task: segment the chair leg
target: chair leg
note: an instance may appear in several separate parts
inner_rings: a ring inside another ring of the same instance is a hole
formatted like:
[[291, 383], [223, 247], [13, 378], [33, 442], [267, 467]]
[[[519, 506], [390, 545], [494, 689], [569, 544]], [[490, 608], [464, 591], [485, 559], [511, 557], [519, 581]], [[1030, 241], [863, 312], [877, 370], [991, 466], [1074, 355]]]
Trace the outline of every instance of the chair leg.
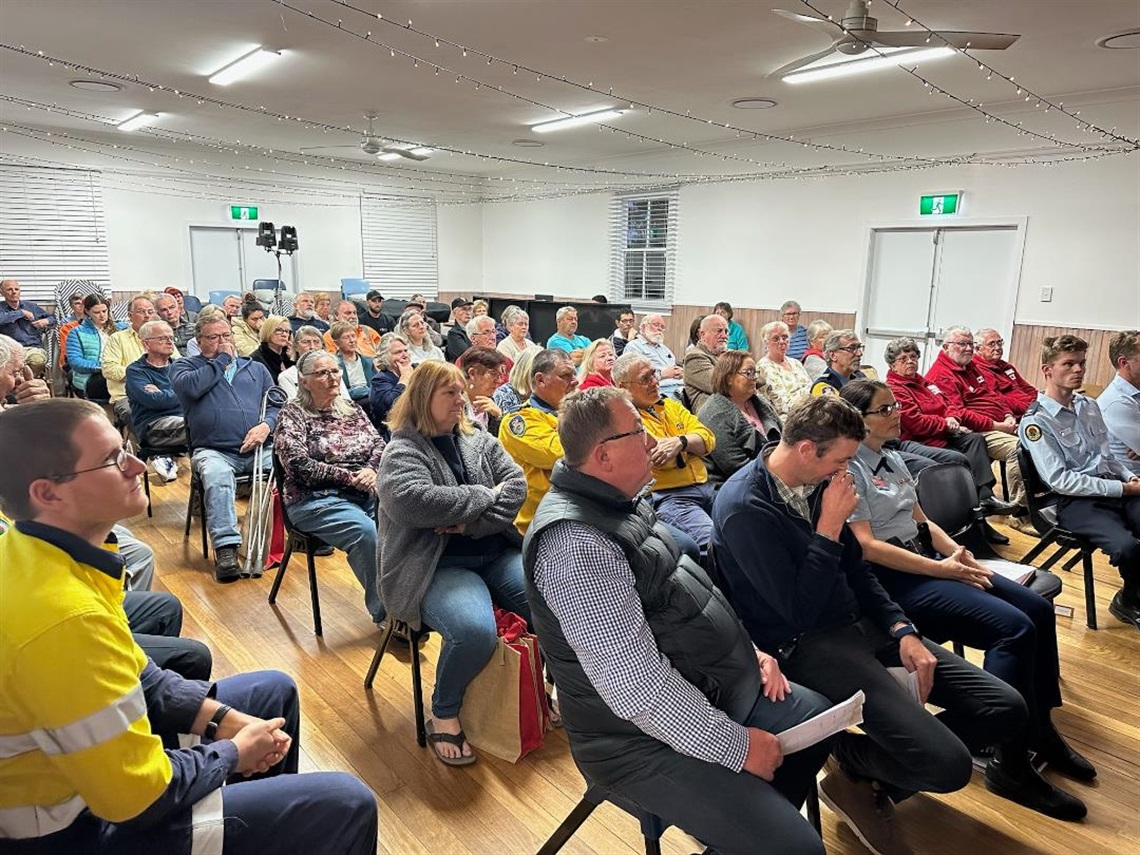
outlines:
[[422, 748], [426, 747], [427, 741], [420, 659], [420, 653], [418, 641], [419, 637], [418, 633], [409, 632], [413, 689], [414, 709], [416, 721], [417, 737], [417, 743]]
[[147, 514], [148, 518], [153, 517], [153, 516], [148, 469], [146, 467], [146, 461], [143, 461], [144, 465], [143, 480], [144, 491], [147, 499]]
[[1079, 550], [1064, 564], [1062, 569], [1070, 572], [1077, 563], [1081, 562], [1085, 554], [1084, 550]]
[[315, 633], [319, 638], [323, 633], [320, 609], [317, 576], [313, 548], [313, 543], [307, 542], [306, 547], [307, 564]]
[[1018, 563], [1030, 565], [1038, 557], [1051, 545], [1055, 542], [1057, 536], [1054, 531], [1050, 531], [1040, 538], [1039, 542], [1035, 545], [1020, 559]]
[[1003, 498], [1008, 503], [1010, 499], [1010, 494], [1007, 475], [1007, 464], [1005, 460], [1001, 460], [999, 463], [999, 472]]
[[661, 855], [660, 843], [659, 839], [653, 838], [648, 836], [644, 838], [645, 842], [645, 849], [646, 855]]
[[184, 539], [188, 539], [192, 525], [192, 521], [194, 498], [196, 494], [196, 477], [192, 471], [191, 476], [190, 487], [187, 507], [185, 520]]
[[1086, 622], [1089, 629], [1098, 630], [1097, 621], [1092, 558], [1091, 549], [1081, 549], [1083, 565], [1086, 608]]
[[199, 489], [198, 489], [201, 530], [202, 550], [203, 556], [207, 561], [209, 558], [207, 535], [207, 513], [206, 502], [204, 492], [204, 486], [199, 480]]
[[807, 817], [809, 822], [822, 838], [822, 831], [817, 781], [813, 780], [812, 785], [808, 792], [806, 799]]
[[1071, 546], [1059, 545], [1054, 553], [1041, 565], [1040, 569], [1044, 570], [1048, 570], [1058, 562], [1062, 558], [1069, 553], [1072, 548]]
[[386, 624], [382, 635], [377, 647], [365, 679], [364, 685], [366, 689], [372, 689], [375, 676], [378, 670], [381, 661], [386, 651], [393, 633], [396, 621], [390, 618]]
[[292, 538], [287, 535], [286, 540], [285, 550], [281, 560], [278, 566], [278, 570], [271, 589], [268, 600], [269, 604], [275, 604], [278, 592], [289, 563], [293, 549], [293, 545]]
[[587, 798], [583, 798], [563, 821], [550, 837], [538, 851], [537, 855], [554, 855], [559, 852], [585, 821], [592, 813], [596, 805]]
[[963, 658], [965, 657], [964, 652], [964, 647], [962, 643], [955, 640], [953, 643], [953, 651], [958, 657]]

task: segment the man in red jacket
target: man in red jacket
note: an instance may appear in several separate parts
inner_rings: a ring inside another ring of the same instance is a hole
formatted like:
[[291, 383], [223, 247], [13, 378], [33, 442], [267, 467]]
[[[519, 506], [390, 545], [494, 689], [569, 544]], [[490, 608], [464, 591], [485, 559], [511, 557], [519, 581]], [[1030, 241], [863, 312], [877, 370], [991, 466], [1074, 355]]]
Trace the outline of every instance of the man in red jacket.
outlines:
[[1024, 489], [1017, 460], [1018, 438], [1018, 421], [1010, 406], [992, 384], [990, 374], [978, 367], [974, 360], [975, 344], [970, 328], [955, 326], [948, 330], [939, 355], [926, 373], [928, 388], [945, 399], [948, 413], [964, 427], [982, 434], [986, 442], [987, 452], [992, 460], [1005, 460], [1010, 493], [1007, 500], [1016, 505], [1024, 505]]
[[996, 330], [989, 328], [984, 328], [978, 331], [978, 341], [974, 358], [975, 365], [988, 377], [994, 389], [1002, 396], [1015, 418], [1020, 419], [1030, 405], [1037, 399], [1038, 391], [1034, 386], [1024, 379], [1013, 365], [1003, 359], [1004, 341]]

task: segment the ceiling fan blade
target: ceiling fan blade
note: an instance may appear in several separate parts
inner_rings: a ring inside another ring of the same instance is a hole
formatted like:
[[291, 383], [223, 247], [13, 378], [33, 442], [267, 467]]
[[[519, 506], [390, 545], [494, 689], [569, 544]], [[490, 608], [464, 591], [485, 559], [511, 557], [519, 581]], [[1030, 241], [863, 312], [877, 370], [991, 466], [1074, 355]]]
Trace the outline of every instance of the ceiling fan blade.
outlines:
[[950, 31], [937, 31], [932, 35], [920, 31], [916, 32], [902, 31], [877, 32], [867, 40], [883, 46], [894, 47], [920, 47], [925, 45], [940, 46], [946, 43], [954, 47], [962, 49], [968, 46], [972, 50], [1003, 50], [1009, 47], [1019, 39], [1021, 35], [1007, 34]]
[[801, 68], [827, 56], [833, 53], [839, 40], [835, 40], [828, 48], [813, 54], [795, 60], [765, 75], [766, 78], [779, 77]]
[[836, 26], [826, 19], [794, 12], [782, 9], [773, 9], [772, 12], [790, 20], [800, 23], [811, 25], [818, 24], [822, 24], [830, 26]]
[[360, 147], [356, 145], [327, 145], [325, 146], [319, 146], [301, 147], [299, 151], [310, 151], [328, 149], [356, 149]]
[[427, 160], [429, 156], [422, 154], [416, 154], [408, 150], [392, 150], [402, 157], [417, 162], [421, 162]]

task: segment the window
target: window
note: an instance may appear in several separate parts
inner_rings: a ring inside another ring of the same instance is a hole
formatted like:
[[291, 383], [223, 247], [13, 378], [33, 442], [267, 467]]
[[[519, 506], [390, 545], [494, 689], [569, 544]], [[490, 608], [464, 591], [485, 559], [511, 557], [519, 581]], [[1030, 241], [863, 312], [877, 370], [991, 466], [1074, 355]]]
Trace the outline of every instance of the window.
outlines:
[[677, 225], [677, 191], [673, 190], [664, 193], [615, 196], [611, 210], [612, 261], [611, 270], [611, 294], [615, 300], [633, 303], [636, 308], [668, 308], [673, 298], [673, 280]]
[[435, 201], [428, 199], [391, 197], [366, 195], [360, 198], [364, 278], [387, 297], [405, 299], [419, 292], [430, 299], [438, 293], [438, 282], [436, 212]]

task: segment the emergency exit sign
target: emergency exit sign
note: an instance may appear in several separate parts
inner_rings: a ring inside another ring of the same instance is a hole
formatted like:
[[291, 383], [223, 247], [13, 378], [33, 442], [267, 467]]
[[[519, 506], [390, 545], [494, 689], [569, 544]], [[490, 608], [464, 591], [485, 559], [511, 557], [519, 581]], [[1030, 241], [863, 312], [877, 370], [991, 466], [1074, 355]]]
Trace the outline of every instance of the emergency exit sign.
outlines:
[[231, 205], [229, 208], [230, 215], [230, 219], [236, 221], [258, 221], [259, 207]]
[[920, 215], [952, 215], [957, 213], [960, 207], [961, 193], [949, 193], [947, 194], [925, 195], [920, 197]]

